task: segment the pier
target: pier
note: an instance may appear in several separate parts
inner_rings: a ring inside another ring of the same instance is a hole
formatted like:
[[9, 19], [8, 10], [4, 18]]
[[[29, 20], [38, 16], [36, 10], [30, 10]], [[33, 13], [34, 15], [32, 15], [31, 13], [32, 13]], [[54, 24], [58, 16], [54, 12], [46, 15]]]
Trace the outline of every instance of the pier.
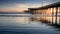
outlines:
[[60, 27], [60, 2], [58, 2], [48, 5], [37, 8], [28, 8], [27, 14], [28, 13], [29, 13], [33, 15], [36, 15], [30, 19], [36, 21], [41, 21], [43, 23], [50, 24], [51, 25]]

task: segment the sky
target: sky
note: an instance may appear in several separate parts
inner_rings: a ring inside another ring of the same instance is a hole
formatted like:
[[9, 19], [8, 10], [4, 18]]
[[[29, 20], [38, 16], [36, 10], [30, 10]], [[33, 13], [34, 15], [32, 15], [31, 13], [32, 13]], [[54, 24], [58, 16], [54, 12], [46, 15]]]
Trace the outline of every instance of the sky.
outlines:
[[60, 0], [0, 0], [0, 12], [23, 12], [24, 10], [28, 10], [28, 8], [35, 8], [47, 5], [55, 2], [59, 2]]

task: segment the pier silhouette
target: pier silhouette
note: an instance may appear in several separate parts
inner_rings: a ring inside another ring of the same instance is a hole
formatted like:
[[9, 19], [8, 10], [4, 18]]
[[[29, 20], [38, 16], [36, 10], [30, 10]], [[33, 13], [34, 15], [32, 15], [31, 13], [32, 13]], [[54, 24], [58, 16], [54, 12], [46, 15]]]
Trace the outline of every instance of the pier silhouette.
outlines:
[[37, 8], [28, 8], [28, 12], [27, 10], [26, 13], [30, 13], [31, 14], [35, 16], [30, 19], [33, 21], [39, 21], [43, 23], [45, 23], [49, 25], [54, 26], [57, 28], [60, 28], [60, 2], [56, 2], [56, 3], [51, 4]]

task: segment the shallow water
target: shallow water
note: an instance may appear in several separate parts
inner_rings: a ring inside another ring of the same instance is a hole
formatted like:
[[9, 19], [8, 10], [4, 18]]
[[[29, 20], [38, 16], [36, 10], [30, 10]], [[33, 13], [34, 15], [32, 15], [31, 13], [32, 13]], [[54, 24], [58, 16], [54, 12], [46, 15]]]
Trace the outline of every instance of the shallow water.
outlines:
[[58, 28], [55, 28], [46, 24], [41, 23], [41, 22], [32, 21], [31, 22], [30, 17], [0, 17], [0, 34], [60, 34], [60, 32]]

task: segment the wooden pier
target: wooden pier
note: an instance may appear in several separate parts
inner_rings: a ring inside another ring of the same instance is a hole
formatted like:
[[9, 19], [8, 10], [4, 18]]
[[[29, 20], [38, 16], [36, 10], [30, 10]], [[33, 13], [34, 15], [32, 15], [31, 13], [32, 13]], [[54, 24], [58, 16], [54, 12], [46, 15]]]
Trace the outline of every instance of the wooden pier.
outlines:
[[[47, 23], [47, 24], [53, 25], [53, 26], [59, 26], [60, 27], [60, 2], [53, 3], [54, 4], [46, 5], [46, 6], [43, 6], [38, 8], [28, 8], [28, 13], [32, 14], [32, 15], [35, 14], [36, 15], [36, 14], [40, 14], [39, 15], [32, 18], [32, 20], [40, 21], [44, 23]], [[43, 15], [42, 18], [41, 15]], [[40, 15], [40, 16], [39, 16]]]

